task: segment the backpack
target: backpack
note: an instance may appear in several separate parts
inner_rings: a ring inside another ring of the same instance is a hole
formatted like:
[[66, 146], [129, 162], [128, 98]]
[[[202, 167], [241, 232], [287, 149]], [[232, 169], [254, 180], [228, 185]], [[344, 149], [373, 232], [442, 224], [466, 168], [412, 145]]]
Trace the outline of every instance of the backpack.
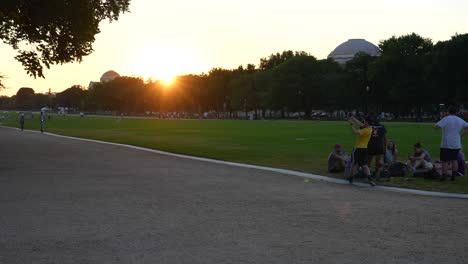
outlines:
[[398, 162], [391, 165], [390, 166], [388, 170], [391, 177], [392, 176], [406, 176], [408, 173], [408, 169], [405, 163]]
[[381, 172], [380, 170], [379, 178], [387, 178], [391, 177], [390, 171], [388, 170], [382, 170]]

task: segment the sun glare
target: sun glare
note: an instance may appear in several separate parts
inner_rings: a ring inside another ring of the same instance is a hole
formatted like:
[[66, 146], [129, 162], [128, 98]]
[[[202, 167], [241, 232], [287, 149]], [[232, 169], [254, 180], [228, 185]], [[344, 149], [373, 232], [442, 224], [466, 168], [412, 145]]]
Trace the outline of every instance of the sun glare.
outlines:
[[167, 87], [171, 86], [175, 81], [176, 77], [175, 76], [171, 76], [167, 75], [168, 76], [162, 76], [159, 78], [159, 82], [160, 80], [164, 86]]
[[143, 48], [131, 58], [129, 65], [131, 73], [136, 76], [140, 76], [146, 80], [151, 79], [155, 81], [160, 81], [165, 87], [169, 87], [174, 84], [177, 76], [186, 73], [198, 71], [193, 55], [183, 50], [179, 49], [174, 45], [166, 45], [168, 46], [149, 47]]

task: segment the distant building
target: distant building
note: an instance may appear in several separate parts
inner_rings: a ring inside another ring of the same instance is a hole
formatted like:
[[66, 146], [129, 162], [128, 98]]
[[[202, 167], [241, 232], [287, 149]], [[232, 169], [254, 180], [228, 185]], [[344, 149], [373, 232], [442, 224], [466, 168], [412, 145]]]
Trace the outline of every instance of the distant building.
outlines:
[[330, 58], [341, 64], [344, 64], [355, 57], [356, 54], [361, 52], [368, 54], [372, 56], [380, 56], [381, 50], [375, 45], [369, 42], [364, 39], [351, 39], [336, 47], [330, 54], [327, 58]]
[[97, 84], [100, 84], [100, 82], [95, 82], [91, 81], [89, 84], [88, 89], [92, 89], [96, 87]]
[[111, 70], [106, 72], [101, 76], [100, 81], [102, 83], [104, 83], [109, 82], [121, 76], [116, 72]]
[[121, 76], [116, 72], [112, 70], [106, 72], [101, 76], [100, 81], [101, 82], [97, 82], [91, 81], [89, 84], [88, 89], [93, 89], [96, 85], [104, 83], [109, 82]]

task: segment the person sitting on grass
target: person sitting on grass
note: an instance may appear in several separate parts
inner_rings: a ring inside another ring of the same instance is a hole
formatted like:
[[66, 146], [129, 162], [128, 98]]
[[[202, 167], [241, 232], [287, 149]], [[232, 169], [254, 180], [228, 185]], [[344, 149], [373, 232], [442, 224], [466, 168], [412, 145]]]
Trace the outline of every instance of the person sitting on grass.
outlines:
[[385, 164], [387, 164], [389, 165], [397, 162], [398, 160], [398, 152], [394, 141], [390, 140], [387, 145], [384, 160]]
[[424, 149], [423, 150], [422, 144], [418, 142], [414, 146], [414, 152], [413, 156], [410, 156], [408, 161], [408, 165], [413, 172], [413, 173], [417, 171], [427, 171], [432, 169], [433, 167], [432, 163], [432, 159], [428, 151]]
[[384, 160], [385, 164], [384, 165], [384, 171], [382, 172], [387, 172], [387, 175], [390, 177], [406, 176], [408, 172], [408, 167], [405, 163], [398, 161], [398, 151], [396, 147], [396, 145], [394, 141], [389, 141], [387, 146], [386, 148], [386, 152]]
[[329, 155], [328, 160], [328, 171], [331, 173], [335, 173], [342, 172], [344, 171], [346, 166], [346, 162], [349, 158], [347, 154], [342, 150], [342, 148], [341, 144], [335, 144], [334, 149], [334, 151]]

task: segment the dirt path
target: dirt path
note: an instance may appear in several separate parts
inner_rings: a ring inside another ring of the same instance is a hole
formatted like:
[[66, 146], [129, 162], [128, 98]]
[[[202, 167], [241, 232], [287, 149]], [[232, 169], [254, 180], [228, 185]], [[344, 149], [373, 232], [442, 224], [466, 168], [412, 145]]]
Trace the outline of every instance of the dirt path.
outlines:
[[300, 178], [273, 173], [168, 157], [120, 147], [58, 138], [40, 134], [0, 128], [0, 263], [276, 263], [466, 263], [468, 256], [468, 201], [411, 195], [317, 182], [306, 183]]

